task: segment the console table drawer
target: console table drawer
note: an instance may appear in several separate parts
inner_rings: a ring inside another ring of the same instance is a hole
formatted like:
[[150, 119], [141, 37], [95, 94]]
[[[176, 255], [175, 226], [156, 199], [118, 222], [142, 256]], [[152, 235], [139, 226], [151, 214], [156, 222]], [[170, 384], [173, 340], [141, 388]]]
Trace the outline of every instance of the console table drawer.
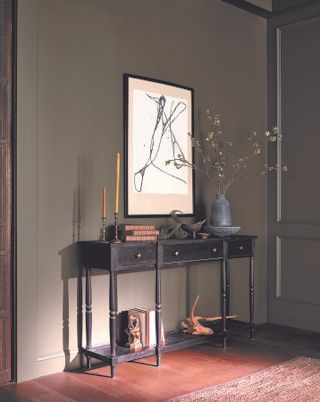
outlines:
[[165, 245], [163, 247], [163, 263], [166, 264], [168, 263], [197, 261], [217, 258], [221, 258], [223, 255], [223, 246], [222, 242], [209, 242], [206, 244], [187, 244]]
[[252, 247], [252, 240], [250, 239], [245, 239], [247, 240], [243, 240], [229, 241], [228, 246], [228, 258], [242, 257], [245, 256], [251, 256], [253, 252]]
[[155, 267], [156, 263], [156, 246], [154, 243], [150, 244], [140, 244], [134, 243], [131, 245], [123, 248], [118, 255], [118, 266], [124, 267], [141, 266], [150, 266]]

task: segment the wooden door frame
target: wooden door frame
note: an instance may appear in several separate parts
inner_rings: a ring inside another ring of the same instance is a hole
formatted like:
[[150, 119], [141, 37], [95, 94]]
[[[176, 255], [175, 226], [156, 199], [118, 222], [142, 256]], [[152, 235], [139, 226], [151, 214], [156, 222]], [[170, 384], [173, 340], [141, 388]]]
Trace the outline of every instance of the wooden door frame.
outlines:
[[0, 171], [1, 198], [0, 213], [0, 257], [2, 257], [6, 287], [5, 300], [5, 308], [2, 313], [5, 318], [4, 357], [3, 372], [0, 373], [0, 384], [16, 380], [16, 262], [16, 184], [15, 176], [16, 156], [16, 43], [16, 0], [0, 0], [0, 115], [0, 148], [2, 165]]

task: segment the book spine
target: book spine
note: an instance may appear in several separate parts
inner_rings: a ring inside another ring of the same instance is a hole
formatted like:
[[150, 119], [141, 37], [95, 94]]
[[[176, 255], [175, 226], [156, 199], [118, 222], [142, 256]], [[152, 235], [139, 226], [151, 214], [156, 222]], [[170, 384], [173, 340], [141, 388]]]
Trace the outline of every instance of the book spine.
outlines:
[[125, 225], [127, 224], [123, 225], [123, 229], [126, 231], [132, 230], [156, 230], [156, 226], [154, 225]]
[[163, 321], [162, 316], [161, 318], [161, 323], [160, 338], [160, 345], [165, 345], [165, 335]]
[[[148, 309], [149, 315], [149, 347], [155, 346], [156, 344], [156, 314], [154, 309]], [[162, 317], [161, 316], [160, 327], [160, 345], [165, 345], [165, 337], [163, 321]]]
[[148, 235], [157, 236], [159, 235], [159, 230], [126, 230], [124, 234], [126, 235], [124, 236], [144, 236]]
[[156, 241], [158, 237], [156, 236], [126, 236], [125, 239], [125, 241]]
[[149, 325], [150, 319], [149, 311], [148, 309], [144, 310], [146, 311], [146, 317], [145, 315], [146, 321], [146, 347], [150, 347], [150, 329], [149, 327], [150, 323]]
[[150, 347], [155, 346], [156, 344], [156, 328], [155, 315], [155, 311], [154, 309], [150, 309], [149, 314], [149, 343]]

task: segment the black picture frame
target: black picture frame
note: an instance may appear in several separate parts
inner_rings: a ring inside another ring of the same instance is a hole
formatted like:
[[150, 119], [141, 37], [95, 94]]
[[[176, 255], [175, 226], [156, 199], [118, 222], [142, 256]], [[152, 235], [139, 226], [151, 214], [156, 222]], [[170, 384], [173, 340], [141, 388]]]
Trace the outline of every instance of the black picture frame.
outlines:
[[148, 217], [161, 217], [170, 216], [171, 210], [180, 210], [182, 216], [194, 216], [194, 199], [195, 177], [193, 168], [185, 166], [177, 168], [175, 163], [166, 164], [166, 160], [173, 160], [181, 151], [190, 164], [194, 164], [194, 151], [192, 145], [192, 140], [194, 129], [194, 89], [188, 87], [160, 80], [129, 74], [123, 74], [124, 100], [124, 214], [125, 218]]

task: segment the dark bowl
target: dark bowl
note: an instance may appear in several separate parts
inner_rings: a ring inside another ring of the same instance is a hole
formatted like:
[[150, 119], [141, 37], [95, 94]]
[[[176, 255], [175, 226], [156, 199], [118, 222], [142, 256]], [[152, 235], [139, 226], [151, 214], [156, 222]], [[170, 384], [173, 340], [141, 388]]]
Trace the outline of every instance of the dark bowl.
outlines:
[[214, 226], [204, 226], [203, 230], [211, 235], [213, 235], [219, 237], [226, 237], [234, 234], [239, 231], [241, 227], [229, 226], [220, 227]]

